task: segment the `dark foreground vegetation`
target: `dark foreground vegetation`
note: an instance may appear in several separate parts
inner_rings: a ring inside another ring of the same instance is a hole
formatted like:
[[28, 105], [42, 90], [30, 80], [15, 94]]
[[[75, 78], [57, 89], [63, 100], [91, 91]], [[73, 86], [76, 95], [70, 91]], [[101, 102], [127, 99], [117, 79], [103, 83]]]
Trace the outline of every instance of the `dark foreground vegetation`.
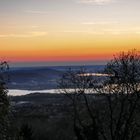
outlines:
[[43, 94], [37, 93], [24, 96], [16, 97], [12, 97], [8, 100], [6, 87], [5, 72], [8, 68], [7, 63], [1, 63], [1, 67], [0, 104], [0, 140], [70, 140], [140, 140], [140, 68], [140, 57], [139, 52], [134, 50], [127, 53], [122, 53], [118, 56], [108, 63], [105, 69], [102, 73], [107, 74], [103, 77], [94, 76], [91, 74], [86, 74], [89, 73], [86, 69], [82, 68], [76, 71], [71, 69], [64, 73], [61, 78], [58, 82], [58, 88], [60, 88], [60, 94]]
[[72, 121], [70, 117], [71, 104], [68, 99], [66, 99], [64, 95], [54, 94], [36, 93], [34, 94], [27, 95], [25, 96], [11, 97], [13, 114], [13, 124], [14, 128], [13, 128], [15, 135], [21, 135], [21, 132], [26, 133], [24, 129], [27, 127], [31, 131], [29, 135], [28, 136], [32, 137], [29, 139], [38, 140], [54, 140], [59, 139], [64, 140], [68, 139], [69, 140], [73, 139], [75, 136], [74, 137], [73, 127], [71, 123]]

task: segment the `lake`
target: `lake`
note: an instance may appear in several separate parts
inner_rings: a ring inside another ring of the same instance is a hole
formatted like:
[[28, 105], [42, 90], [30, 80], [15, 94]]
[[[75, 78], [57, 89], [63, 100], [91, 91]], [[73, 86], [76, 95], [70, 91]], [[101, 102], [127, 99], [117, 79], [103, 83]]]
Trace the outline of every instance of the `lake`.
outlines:
[[10, 96], [19, 96], [26, 95], [32, 93], [58, 93], [60, 92], [56, 89], [44, 90], [24, 90], [12, 89], [7, 90], [9, 91], [8, 94]]

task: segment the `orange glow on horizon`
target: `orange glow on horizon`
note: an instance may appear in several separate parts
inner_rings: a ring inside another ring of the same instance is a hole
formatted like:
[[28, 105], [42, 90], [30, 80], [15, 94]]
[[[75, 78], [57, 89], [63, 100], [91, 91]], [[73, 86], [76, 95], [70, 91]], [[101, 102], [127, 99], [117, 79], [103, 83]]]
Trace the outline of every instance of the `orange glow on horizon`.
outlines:
[[43, 61], [50, 62], [52, 61], [53, 62], [57, 61], [64, 62], [74, 61], [72, 62], [81, 61], [104, 61], [102, 60], [107, 61], [111, 59], [112, 59], [112, 54], [108, 55], [104, 56], [106, 55], [96, 55], [98, 54], [94, 55], [94, 54], [90, 56], [90, 55], [85, 56], [87, 55], [85, 55], [77, 56], [79, 55], [75, 56], [71, 55], [70, 57], [70, 55], [66, 56], [47, 56], [49, 57], [45, 56], [35, 56], [37, 55], [27, 56], [27, 54], [25, 59], [25, 57], [20, 55], [21, 56], [11, 56], [4, 58], [4, 57], [2, 58], [1, 56], [1, 59], [6, 60], [13, 62], [39, 62]]
[[42, 61], [51, 62], [58, 61], [65, 62], [74, 61], [72, 62], [81, 61], [107, 61], [113, 58], [113, 55], [115, 55], [120, 52], [135, 49], [139, 50], [140, 42], [140, 36], [133, 36], [135, 35], [129, 36], [107, 36], [94, 36], [90, 37], [85, 35], [81, 35], [67, 38], [67, 37], [63, 35], [60, 39], [58, 35], [54, 38], [47, 37], [41, 38], [34, 38], [34, 37], [29, 39], [25, 38], [20, 39], [14, 38], [15, 39], [8, 38], [4, 38], [0, 39], [1, 45], [6, 47], [1, 48], [0, 53], [0, 59], [9, 61], [14, 62], [37, 62]]

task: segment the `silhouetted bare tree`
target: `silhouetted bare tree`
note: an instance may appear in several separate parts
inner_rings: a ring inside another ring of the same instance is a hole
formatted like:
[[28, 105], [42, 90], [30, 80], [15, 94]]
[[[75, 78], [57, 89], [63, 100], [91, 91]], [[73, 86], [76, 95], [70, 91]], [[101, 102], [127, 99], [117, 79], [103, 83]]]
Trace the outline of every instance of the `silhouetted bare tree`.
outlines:
[[[103, 84], [101, 88], [97, 90], [100, 93], [106, 93], [105, 98], [106, 96], [106, 104], [109, 106], [107, 107], [108, 119], [107, 124], [103, 122], [102, 125], [104, 129], [104, 132], [107, 133], [106, 130], [108, 131], [109, 130], [109, 134], [111, 138], [111, 140], [135, 140], [139, 132], [139, 126], [138, 122], [139, 122], [138, 118], [139, 114], [138, 111], [138, 107], [140, 99], [140, 53], [135, 50], [134, 50], [127, 53], [122, 53], [118, 56], [114, 58], [111, 62], [108, 63], [106, 67], [105, 72], [109, 74], [108, 78], [107, 79]], [[108, 126], [108, 128], [105, 127]], [[109, 137], [106, 138], [109, 139]]]
[[[96, 113], [96, 107], [94, 106], [92, 106], [94, 98], [95, 97], [91, 97], [90, 93], [93, 93], [93, 83], [95, 83], [96, 79], [93, 78], [93, 76], [89, 75], [86, 76], [87, 72], [88, 72], [85, 68], [81, 68], [81, 69], [77, 71], [72, 71], [74, 70], [70, 69], [64, 74], [59, 82], [59, 88], [60, 88], [62, 93], [66, 93], [67, 97], [69, 97], [72, 102], [73, 110], [73, 121], [74, 131], [76, 135], [78, 140], [91, 140], [96, 139], [94, 140], [99, 140], [99, 131]], [[88, 93], [87, 95], [85, 94]]]
[[134, 140], [138, 137], [139, 131], [139, 115], [138, 106], [140, 102], [140, 61], [140, 57], [139, 52], [134, 50], [127, 53], [122, 53], [107, 64], [104, 72], [107, 74], [106, 77], [98, 77], [91, 74], [87, 74], [88, 72], [84, 69], [77, 71], [72, 71], [71, 69], [63, 75], [59, 83], [59, 87], [61, 88], [61, 92], [65, 93], [71, 99], [73, 106], [73, 114], [74, 130], [78, 140]]

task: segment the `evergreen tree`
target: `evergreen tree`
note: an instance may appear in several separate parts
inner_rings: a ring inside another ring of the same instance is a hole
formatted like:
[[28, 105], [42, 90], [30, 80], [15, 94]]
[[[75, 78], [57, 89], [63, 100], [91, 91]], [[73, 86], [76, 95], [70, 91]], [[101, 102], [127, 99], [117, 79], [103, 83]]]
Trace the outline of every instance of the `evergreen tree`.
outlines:
[[7, 95], [8, 91], [6, 85], [6, 83], [8, 79], [7, 71], [9, 68], [8, 64], [6, 63], [8, 62], [1, 62], [0, 65], [0, 140], [7, 140], [8, 138], [8, 126], [9, 124], [8, 120], [9, 104], [8, 96]]

